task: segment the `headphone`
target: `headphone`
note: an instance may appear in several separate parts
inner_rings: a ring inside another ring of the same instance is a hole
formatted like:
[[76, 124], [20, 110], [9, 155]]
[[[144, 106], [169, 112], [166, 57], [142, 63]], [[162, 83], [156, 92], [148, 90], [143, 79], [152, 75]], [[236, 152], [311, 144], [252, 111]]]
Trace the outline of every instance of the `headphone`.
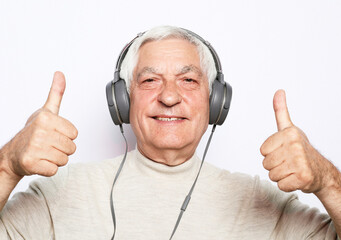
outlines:
[[[190, 35], [200, 40], [210, 51], [213, 57], [217, 71], [217, 75], [212, 84], [212, 87], [209, 99], [209, 124], [222, 125], [229, 111], [232, 95], [232, 87], [228, 83], [224, 81], [221, 64], [218, 55], [210, 43], [195, 33], [185, 29], [182, 29]], [[117, 61], [113, 80], [106, 85], [106, 95], [110, 114], [115, 125], [121, 125], [124, 123], [129, 124], [130, 98], [127, 89], [125, 80], [119, 77], [122, 63], [130, 47], [137, 38], [141, 37], [144, 33], [139, 33], [136, 37], [127, 44], [122, 50]]]

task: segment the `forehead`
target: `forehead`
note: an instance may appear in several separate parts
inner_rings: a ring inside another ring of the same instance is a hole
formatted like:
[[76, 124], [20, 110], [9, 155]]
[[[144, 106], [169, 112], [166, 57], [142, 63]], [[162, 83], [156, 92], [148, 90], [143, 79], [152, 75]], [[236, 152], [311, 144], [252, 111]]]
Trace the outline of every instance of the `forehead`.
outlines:
[[195, 45], [184, 39], [170, 38], [171, 39], [166, 39], [154, 41], [149, 41], [145, 43], [140, 47], [139, 52], [139, 56], [136, 68], [139, 69], [146, 67], [153, 67], [162, 70], [166, 67], [170, 67], [180, 69], [184, 66], [190, 65], [194, 66], [199, 69], [201, 68], [200, 64], [200, 60], [198, 52], [196, 45]]

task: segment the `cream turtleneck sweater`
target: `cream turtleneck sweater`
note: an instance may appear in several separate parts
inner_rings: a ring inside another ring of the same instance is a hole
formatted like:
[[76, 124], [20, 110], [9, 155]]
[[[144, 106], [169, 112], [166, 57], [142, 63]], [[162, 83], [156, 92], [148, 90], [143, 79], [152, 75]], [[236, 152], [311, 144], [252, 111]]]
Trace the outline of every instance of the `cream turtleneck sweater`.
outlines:
[[[217, 168], [208, 163], [205, 163], [188, 207], [173, 238], [175, 240], [195, 239], [200, 240], [239, 239], [336, 239], [336, 235], [332, 222], [327, 215], [319, 213], [317, 209], [311, 209], [299, 202], [296, 195], [283, 193], [271, 184], [258, 178], [238, 173], [232, 173]], [[59, 170], [56, 176], [49, 178], [42, 178], [32, 183], [26, 192], [16, 194], [6, 205], [0, 215], [0, 239], [30, 239], [37, 240], [55, 239], [59, 240], [80, 239], [85, 240], [110, 239], [113, 232], [113, 226], [110, 208], [110, 190], [122, 156], [101, 162], [71, 164]], [[200, 165], [200, 160], [196, 155], [179, 166], [171, 167], [154, 162], [146, 158], [136, 150], [128, 153], [125, 165], [115, 185], [113, 194], [117, 225], [115, 240], [145, 239], [152, 240], [168, 240], [176, 222], [183, 201], [193, 183]]]

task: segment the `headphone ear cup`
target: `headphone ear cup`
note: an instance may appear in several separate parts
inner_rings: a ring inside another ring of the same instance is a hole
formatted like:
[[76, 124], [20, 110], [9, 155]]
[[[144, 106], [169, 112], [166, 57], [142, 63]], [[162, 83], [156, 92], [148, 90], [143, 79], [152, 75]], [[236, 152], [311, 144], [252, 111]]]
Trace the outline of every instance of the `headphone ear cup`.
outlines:
[[123, 123], [129, 124], [130, 122], [129, 116], [130, 108], [130, 100], [126, 85], [125, 80], [121, 79], [120, 80], [114, 83], [114, 89], [116, 98], [116, 102], [119, 114]]
[[110, 114], [115, 125], [121, 125], [124, 123], [129, 123], [129, 117], [130, 103], [129, 94], [128, 94], [125, 81], [122, 79], [117, 80], [117, 82], [114, 78], [114, 80], [109, 82], [106, 87], [106, 93], [109, 110]]
[[232, 97], [232, 88], [228, 83], [224, 82], [223, 83], [217, 79], [213, 82], [210, 97], [210, 105], [209, 124], [211, 124], [222, 125], [226, 118], [229, 111], [231, 101]]

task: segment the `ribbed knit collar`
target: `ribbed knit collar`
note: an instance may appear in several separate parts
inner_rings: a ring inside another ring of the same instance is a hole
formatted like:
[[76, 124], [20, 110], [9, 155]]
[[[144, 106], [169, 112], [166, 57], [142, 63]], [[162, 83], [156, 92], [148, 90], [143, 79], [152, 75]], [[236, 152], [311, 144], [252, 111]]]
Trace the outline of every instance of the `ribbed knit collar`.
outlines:
[[186, 179], [188, 178], [193, 179], [197, 173], [200, 166], [201, 160], [194, 154], [190, 159], [183, 163], [179, 165], [175, 166], [168, 166], [154, 161], [149, 159], [144, 156], [136, 149], [131, 153], [134, 154], [133, 161], [129, 164], [133, 167], [136, 167], [136, 169], [146, 175], [157, 178], [173, 178]]

